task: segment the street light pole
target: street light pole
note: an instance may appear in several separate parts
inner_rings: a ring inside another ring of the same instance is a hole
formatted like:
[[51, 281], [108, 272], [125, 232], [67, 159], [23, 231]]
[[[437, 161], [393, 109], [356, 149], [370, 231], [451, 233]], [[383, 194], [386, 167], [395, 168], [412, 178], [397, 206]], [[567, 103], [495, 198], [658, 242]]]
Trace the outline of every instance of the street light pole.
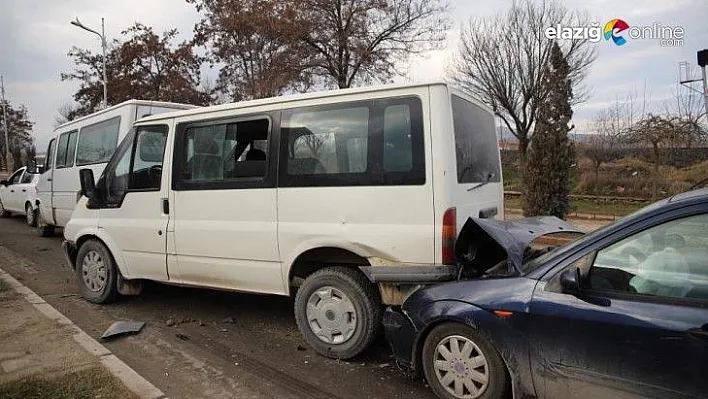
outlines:
[[71, 21], [71, 24], [92, 33], [96, 34], [101, 40], [103, 57], [102, 61], [103, 69], [103, 97], [102, 108], [106, 109], [108, 105], [107, 94], [107, 82], [106, 59], [106, 50], [107, 44], [105, 34], [105, 23], [104, 18], [101, 18], [102, 24], [101, 22], [102, 28], [101, 33], [87, 27], [81, 23], [77, 17], [75, 21]]

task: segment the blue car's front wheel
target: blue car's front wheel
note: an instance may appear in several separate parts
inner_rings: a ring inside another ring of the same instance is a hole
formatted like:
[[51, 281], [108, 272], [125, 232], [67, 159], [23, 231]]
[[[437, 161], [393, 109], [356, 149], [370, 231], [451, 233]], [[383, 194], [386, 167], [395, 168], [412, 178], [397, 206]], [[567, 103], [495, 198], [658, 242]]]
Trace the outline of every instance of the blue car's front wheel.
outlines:
[[502, 398], [508, 396], [509, 386], [509, 377], [502, 358], [492, 345], [473, 328], [459, 323], [447, 323], [435, 327], [428, 336], [424, 344], [422, 356], [423, 369], [428, 383], [439, 398], [467, 399], [488, 398]]

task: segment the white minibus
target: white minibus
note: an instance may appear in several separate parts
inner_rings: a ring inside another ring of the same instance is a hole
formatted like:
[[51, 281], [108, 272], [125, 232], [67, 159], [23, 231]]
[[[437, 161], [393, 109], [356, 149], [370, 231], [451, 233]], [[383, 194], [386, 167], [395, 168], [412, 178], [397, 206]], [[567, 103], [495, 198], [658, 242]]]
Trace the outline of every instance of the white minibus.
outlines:
[[129, 100], [87, 116], [65, 123], [55, 129], [47, 150], [43, 171], [37, 184], [38, 197], [35, 205], [37, 231], [40, 236], [52, 235], [55, 227], [63, 227], [68, 221], [79, 198], [79, 168], [91, 168], [98, 177], [119, 143], [131, 128], [133, 123], [140, 118], [172, 111], [196, 108], [192, 105], [165, 102], [134, 100]]
[[443, 83], [356, 88], [270, 98], [202, 108], [149, 117], [136, 122], [96, 183], [91, 170], [81, 170], [82, 197], [64, 231], [66, 259], [76, 271], [82, 296], [95, 303], [109, 302], [121, 294], [139, 294], [142, 279], [171, 284], [277, 295], [295, 295], [295, 319], [305, 339], [318, 353], [335, 358], [350, 358], [362, 352], [380, 331], [384, 305], [398, 305], [417, 287], [416, 276], [395, 284], [375, 284], [362, 270], [404, 267], [412, 276], [452, 269], [456, 260], [455, 240], [468, 217], [503, 218], [503, 194], [500, 157], [492, 111], [479, 101]]

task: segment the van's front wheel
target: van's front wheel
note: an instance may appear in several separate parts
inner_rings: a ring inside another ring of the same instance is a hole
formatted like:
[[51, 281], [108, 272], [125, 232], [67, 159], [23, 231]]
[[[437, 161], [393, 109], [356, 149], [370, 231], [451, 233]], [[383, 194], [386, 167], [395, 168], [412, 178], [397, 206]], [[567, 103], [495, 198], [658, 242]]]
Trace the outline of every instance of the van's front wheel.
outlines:
[[298, 290], [295, 300], [295, 318], [299, 329], [308, 343], [318, 353], [329, 358], [348, 359], [358, 355], [367, 348], [379, 332], [381, 327], [382, 307], [379, 293], [375, 286], [356, 270], [343, 267], [334, 267], [320, 270], [309, 276]]
[[81, 293], [84, 298], [89, 301], [95, 303], [107, 303], [112, 301], [118, 296], [117, 285], [117, 269], [109, 250], [104, 244], [96, 240], [90, 239], [81, 245], [78, 251], [75, 266]]

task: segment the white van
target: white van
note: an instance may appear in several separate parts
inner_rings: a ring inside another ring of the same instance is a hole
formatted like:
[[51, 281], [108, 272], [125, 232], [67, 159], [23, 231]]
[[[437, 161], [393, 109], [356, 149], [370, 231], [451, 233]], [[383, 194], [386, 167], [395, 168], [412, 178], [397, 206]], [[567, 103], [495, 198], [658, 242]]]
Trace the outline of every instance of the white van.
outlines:
[[109, 302], [119, 294], [139, 294], [141, 278], [180, 285], [281, 295], [295, 294], [295, 317], [302, 334], [318, 353], [335, 358], [350, 358], [362, 352], [381, 328], [382, 304], [399, 305], [417, 284], [375, 284], [369, 281], [358, 266], [411, 268], [454, 263], [454, 242], [467, 216], [503, 218], [503, 194], [500, 159], [491, 109], [442, 83], [348, 89], [272, 98], [203, 108], [142, 119], [123, 141], [95, 186], [91, 171], [81, 170], [83, 196], [64, 231], [67, 260], [77, 271], [83, 297], [95, 303]]
[[100, 174], [115, 150], [116, 146], [125, 136], [137, 119], [148, 116], [178, 110], [196, 108], [191, 105], [154, 101], [130, 100], [67, 123], [56, 128], [47, 149], [44, 170], [37, 184], [37, 231], [40, 236], [48, 236], [52, 234], [55, 226], [63, 227], [67, 223], [80, 196], [79, 168], [91, 168], [96, 175]]

